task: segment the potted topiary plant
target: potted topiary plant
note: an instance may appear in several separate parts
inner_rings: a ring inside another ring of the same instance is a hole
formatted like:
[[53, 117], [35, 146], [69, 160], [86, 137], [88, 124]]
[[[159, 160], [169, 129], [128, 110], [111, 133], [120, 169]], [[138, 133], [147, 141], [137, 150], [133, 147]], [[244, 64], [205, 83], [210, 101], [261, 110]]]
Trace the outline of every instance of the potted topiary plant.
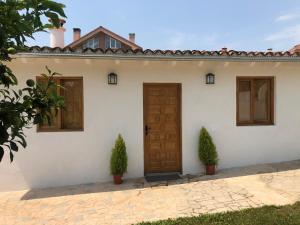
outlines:
[[212, 138], [208, 132], [204, 127], [202, 127], [200, 132], [199, 143], [199, 158], [201, 162], [205, 165], [206, 169], [206, 174], [209, 175], [214, 175], [215, 173], [215, 169], [218, 162], [218, 155], [217, 153], [215, 144], [213, 142]]
[[116, 184], [120, 184], [123, 182], [122, 179], [123, 174], [127, 171], [127, 163], [128, 159], [127, 157], [126, 146], [124, 141], [121, 135], [119, 134], [117, 140], [116, 138], [114, 149], [113, 147], [110, 161], [110, 171], [113, 176], [115, 185]]

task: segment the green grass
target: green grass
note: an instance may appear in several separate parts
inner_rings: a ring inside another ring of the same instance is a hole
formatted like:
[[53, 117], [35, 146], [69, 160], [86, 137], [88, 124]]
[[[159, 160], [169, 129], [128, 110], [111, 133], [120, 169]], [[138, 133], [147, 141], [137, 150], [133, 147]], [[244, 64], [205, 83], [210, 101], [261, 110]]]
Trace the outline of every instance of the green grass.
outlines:
[[298, 202], [293, 205], [279, 206], [266, 206], [259, 208], [254, 208], [237, 211], [221, 213], [213, 214], [208, 214], [192, 217], [185, 217], [172, 220], [171, 219], [154, 222], [143, 222], [138, 225], [300, 225], [300, 202]]

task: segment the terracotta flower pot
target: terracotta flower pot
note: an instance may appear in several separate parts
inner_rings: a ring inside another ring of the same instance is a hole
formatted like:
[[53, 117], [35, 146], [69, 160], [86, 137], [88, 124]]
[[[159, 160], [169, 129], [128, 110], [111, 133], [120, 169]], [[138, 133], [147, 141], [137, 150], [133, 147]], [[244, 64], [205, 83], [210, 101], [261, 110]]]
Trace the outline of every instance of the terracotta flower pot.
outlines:
[[122, 177], [122, 175], [113, 175], [114, 181], [115, 184], [118, 185], [122, 183], [123, 182]]
[[214, 175], [215, 174], [216, 166], [214, 165], [206, 165], [206, 175]]

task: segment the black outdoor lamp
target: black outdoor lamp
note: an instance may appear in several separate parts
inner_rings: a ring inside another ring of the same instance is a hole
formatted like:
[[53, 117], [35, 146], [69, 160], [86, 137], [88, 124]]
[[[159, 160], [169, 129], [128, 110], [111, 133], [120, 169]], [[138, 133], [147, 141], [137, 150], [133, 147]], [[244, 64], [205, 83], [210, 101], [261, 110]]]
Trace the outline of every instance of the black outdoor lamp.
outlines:
[[109, 73], [108, 76], [108, 84], [117, 85], [117, 74], [113, 73]]
[[208, 73], [206, 76], [206, 84], [214, 84], [215, 82], [215, 75], [211, 73]]

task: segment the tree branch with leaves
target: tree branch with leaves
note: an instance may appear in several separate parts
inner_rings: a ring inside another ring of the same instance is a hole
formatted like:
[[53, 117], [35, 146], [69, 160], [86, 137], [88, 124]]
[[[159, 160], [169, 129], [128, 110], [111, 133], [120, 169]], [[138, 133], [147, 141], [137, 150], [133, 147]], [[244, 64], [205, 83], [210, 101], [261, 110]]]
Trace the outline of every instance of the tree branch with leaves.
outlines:
[[[46, 122], [51, 124], [52, 119], [59, 108], [63, 107], [63, 98], [51, 90], [59, 88], [55, 82], [55, 77], [60, 75], [46, 67], [47, 73], [42, 75], [45, 82], [39, 84], [33, 80], [27, 80], [25, 88], [18, 90], [12, 87], [18, 85], [18, 81], [12, 70], [6, 64], [14, 59], [10, 56], [27, 49], [26, 42], [27, 38], [33, 38], [33, 34], [37, 32], [45, 32], [47, 28], [59, 27], [60, 23], [59, 17], [66, 17], [63, 9], [65, 5], [49, 0], [0, 0], [0, 162], [4, 155], [5, 151], [9, 152], [11, 162], [13, 161], [15, 152], [18, 152], [20, 145], [24, 148], [27, 146], [24, 128], [30, 128], [34, 125]], [[46, 23], [41, 22], [45, 18], [52, 22]]]

